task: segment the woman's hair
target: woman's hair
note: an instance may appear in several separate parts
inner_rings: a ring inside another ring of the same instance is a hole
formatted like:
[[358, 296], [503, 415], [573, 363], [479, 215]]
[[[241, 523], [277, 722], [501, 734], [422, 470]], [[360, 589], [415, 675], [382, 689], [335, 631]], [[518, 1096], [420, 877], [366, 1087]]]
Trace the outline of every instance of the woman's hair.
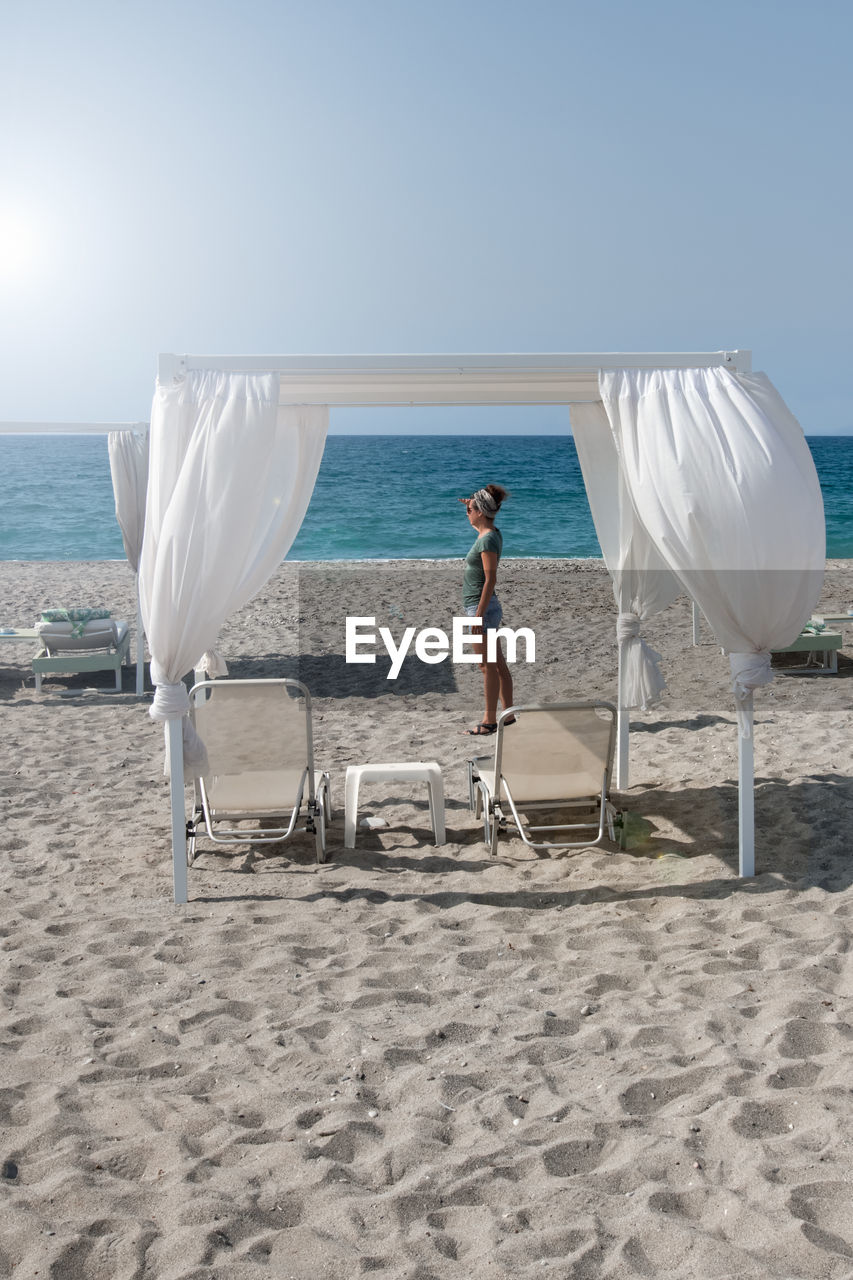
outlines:
[[488, 519], [495, 518], [504, 500], [509, 496], [509, 492], [502, 486], [493, 484], [488, 485], [474, 493], [469, 501]]

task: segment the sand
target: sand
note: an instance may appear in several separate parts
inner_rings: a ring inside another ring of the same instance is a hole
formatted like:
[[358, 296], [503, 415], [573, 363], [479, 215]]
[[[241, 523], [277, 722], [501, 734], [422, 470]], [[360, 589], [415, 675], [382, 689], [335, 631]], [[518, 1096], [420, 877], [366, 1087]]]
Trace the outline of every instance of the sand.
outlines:
[[[491, 861], [467, 804], [464, 764], [473, 746], [460, 732], [482, 714], [477, 669], [408, 663], [397, 683], [385, 680], [386, 665], [347, 667], [341, 654], [344, 601], [390, 624], [448, 625], [457, 603], [459, 565], [287, 566], [222, 632], [232, 674], [300, 674], [314, 693], [317, 764], [331, 771], [335, 808], [327, 865], [316, 866], [311, 838], [301, 834], [279, 852], [202, 853], [190, 874], [190, 904], [172, 905], [168, 798], [161, 734], [131, 690], [112, 692], [110, 675], [50, 678], [35, 696], [29, 646], [0, 641], [0, 697], [3, 707], [2, 1011], [0, 1276], [95, 1280], [381, 1277], [832, 1277], [853, 1276], [853, 1159], [851, 1155], [851, 657], [834, 678], [782, 675], [756, 698], [757, 876], [737, 879], [737, 738], [726, 663], [708, 635], [694, 648], [684, 599], [647, 625], [670, 682], [663, 704], [633, 719], [630, 789], [620, 801], [634, 816], [632, 846], [540, 857], [509, 837]], [[517, 699], [614, 695], [616, 658], [611, 588], [600, 563], [505, 562], [500, 583], [508, 624], [536, 628], [537, 663], [517, 668]], [[0, 564], [2, 625], [32, 626], [42, 606], [103, 603], [132, 618], [134, 581], [123, 564]], [[448, 844], [433, 847], [423, 790], [394, 783], [364, 789], [361, 809], [387, 822], [343, 850], [343, 778], [348, 762], [437, 759], [445, 776]], [[821, 604], [828, 611], [853, 604], [853, 565], [831, 563]]]

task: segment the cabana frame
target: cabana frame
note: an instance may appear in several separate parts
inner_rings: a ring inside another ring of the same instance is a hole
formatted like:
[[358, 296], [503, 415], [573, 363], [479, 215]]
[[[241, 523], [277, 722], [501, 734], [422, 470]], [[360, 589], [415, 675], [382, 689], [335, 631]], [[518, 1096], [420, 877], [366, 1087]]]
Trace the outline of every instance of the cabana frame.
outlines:
[[149, 422], [116, 423], [110, 422], [31, 422], [0, 422], [0, 434], [62, 434], [83, 435], [94, 434], [107, 436], [114, 431], [143, 431], [149, 428]]
[[[580, 353], [329, 355], [203, 355], [162, 353], [158, 360], [158, 379], [165, 386], [192, 371], [279, 374], [281, 403], [341, 407], [507, 405], [571, 405], [599, 401], [599, 372], [624, 369], [687, 369], [724, 367], [735, 373], [751, 373], [752, 351], [736, 349], [711, 352], [663, 353]], [[176, 902], [187, 901], [183, 775], [180, 719], [165, 722], [171, 772], [173, 863]], [[753, 743], [739, 735], [739, 875], [754, 875]], [[629, 711], [625, 703], [621, 644], [619, 650], [616, 789], [628, 787], [628, 741]], [[752, 715], [752, 694], [748, 695], [747, 714]]]

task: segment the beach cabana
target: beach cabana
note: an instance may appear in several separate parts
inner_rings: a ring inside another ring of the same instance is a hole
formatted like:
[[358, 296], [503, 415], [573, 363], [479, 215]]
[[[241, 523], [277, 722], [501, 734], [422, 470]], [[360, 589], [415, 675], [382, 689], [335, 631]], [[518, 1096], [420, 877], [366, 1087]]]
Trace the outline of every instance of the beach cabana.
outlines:
[[685, 591], [700, 609], [729, 658], [739, 737], [739, 868], [744, 877], [754, 873], [753, 752], [753, 690], [771, 681], [770, 652], [793, 642], [818, 599], [824, 572], [825, 530], [819, 482], [802, 430], [766, 376], [752, 372], [750, 352], [736, 350], [705, 353], [327, 356], [161, 356], [151, 424], [150, 479], [140, 574], [143, 614], [156, 690], [151, 715], [165, 721], [172, 792], [172, 836], [175, 901], [187, 901], [183, 769], [196, 767], [204, 746], [192, 734], [183, 677], [215, 643], [223, 620], [259, 590], [287, 553], [306, 511], [321, 460], [330, 406], [566, 404], [602, 551], [613, 580], [619, 662], [616, 788], [628, 786], [628, 710], [653, 703], [663, 685], [656, 658], [641, 636], [642, 623]]
[[148, 424], [140, 424], [135, 428], [127, 428], [109, 431], [108, 449], [117, 520], [122, 536], [126, 557], [136, 577], [137, 590], [136, 675], [136, 693], [141, 696], [144, 691], [144, 635], [138, 577], [143, 538], [148, 476], [149, 434]]

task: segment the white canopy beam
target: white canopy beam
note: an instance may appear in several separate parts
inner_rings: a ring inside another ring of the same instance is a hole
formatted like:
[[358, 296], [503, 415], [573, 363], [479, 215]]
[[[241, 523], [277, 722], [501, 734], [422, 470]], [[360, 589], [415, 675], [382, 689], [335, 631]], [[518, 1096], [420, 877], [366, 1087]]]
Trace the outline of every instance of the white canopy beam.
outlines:
[[576, 404], [599, 401], [598, 375], [601, 369], [726, 367], [741, 373], [751, 369], [751, 352], [738, 350], [694, 353], [600, 353], [381, 355], [217, 356], [164, 354], [159, 357], [158, 376], [164, 386], [192, 369], [233, 373], [278, 372], [281, 382], [281, 403], [341, 406], [411, 406]]
[[0, 434], [61, 434], [84, 435], [92, 434], [107, 435], [112, 431], [134, 431], [147, 430], [148, 422], [108, 422], [104, 423], [80, 422], [0, 422]]

